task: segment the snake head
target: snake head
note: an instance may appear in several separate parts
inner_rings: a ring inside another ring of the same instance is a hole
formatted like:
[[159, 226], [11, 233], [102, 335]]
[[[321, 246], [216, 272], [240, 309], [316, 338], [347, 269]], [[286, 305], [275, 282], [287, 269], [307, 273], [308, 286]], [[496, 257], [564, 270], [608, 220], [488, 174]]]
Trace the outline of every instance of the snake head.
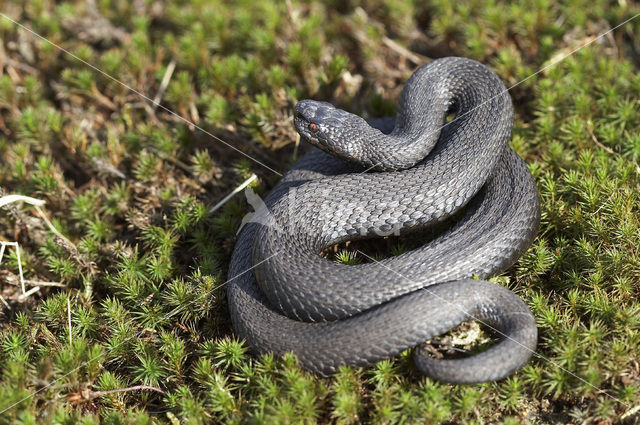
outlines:
[[297, 103], [295, 112], [294, 123], [299, 134], [310, 143], [323, 150], [348, 160], [355, 160], [362, 155], [361, 149], [362, 145], [358, 140], [370, 127], [365, 120], [358, 116], [337, 108], [328, 102], [309, 100], [303, 100]]

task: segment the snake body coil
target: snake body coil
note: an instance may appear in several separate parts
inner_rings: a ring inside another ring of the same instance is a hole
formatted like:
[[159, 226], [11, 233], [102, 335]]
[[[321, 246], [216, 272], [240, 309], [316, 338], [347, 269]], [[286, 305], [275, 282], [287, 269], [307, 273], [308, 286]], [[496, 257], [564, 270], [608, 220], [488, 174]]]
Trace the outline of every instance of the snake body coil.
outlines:
[[[228, 299], [234, 329], [257, 352], [296, 353], [302, 366], [323, 375], [334, 373], [340, 365], [362, 366], [383, 359], [428, 340], [471, 318], [497, 329], [503, 338], [487, 351], [461, 359], [435, 359], [419, 348], [413, 354], [417, 368], [434, 378], [461, 384], [500, 379], [525, 364], [532, 355], [538, 337], [535, 321], [526, 305], [507, 289], [483, 280], [472, 280], [474, 274], [483, 279], [509, 268], [535, 238], [539, 223], [539, 203], [535, 184], [524, 162], [508, 146], [513, 120], [512, 102], [500, 79], [484, 65], [464, 58], [444, 58], [429, 63], [415, 72], [402, 90], [396, 119], [368, 122], [324, 102], [300, 101], [296, 108], [295, 126], [303, 138], [318, 147], [302, 158], [282, 179], [266, 198], [264, 211], [242, 229], [233, 254], [229, 274]], [[450, 229], [420, 248], [377, 262], [352, 266], [335, 263], [319, 255], [324, 248], [343, 241], [422, 229], [448, 218], [464, 208], [464, 214]], [[447, 113], [456, 113], [456, 119], [446, 123]]]

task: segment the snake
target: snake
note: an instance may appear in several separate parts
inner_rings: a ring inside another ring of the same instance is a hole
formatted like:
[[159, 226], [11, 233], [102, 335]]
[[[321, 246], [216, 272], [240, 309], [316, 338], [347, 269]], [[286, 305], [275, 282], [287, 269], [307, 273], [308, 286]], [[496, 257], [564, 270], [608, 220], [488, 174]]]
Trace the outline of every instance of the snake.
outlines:
[[[300, 137], [313, 146], [276, 184], [241, 228], [231, 258], [226, 292], [233, 331], [257, 354], [295, 354], [301, 367], [320, 376], [330, 376], [346, 366], [365, 367], [413, 348], [415, 370], [439, 381], [463, 384], [503, 379], [526, 364], [534, 354], [537, 341], [537, 324], [527, 304], [506, 287], [486, 280], [509, 269], [533, 242], [540, 224], [540, 206], [536, 184], [526, 164], [509, 145], [514, 116], [511, 98], [500, 78], [490, 68], [474, 60], [458, 57], [435, 59], [418, 68], [406, 82], [399, 97], [396, 117], [368, 120], [319, 100], [300, 100], [296, 105], [292, 120]], [[406, 234], [446, 224], [447, 228], [432, 239], [404, 253], [351, 266], [333, 260], [322, 252], [330, 247], [350, 241]], [[474, 320], [494, 331], [496, 341], [485, 350], [461, 356], [433, 356], [425, 343], [469, 320]]]

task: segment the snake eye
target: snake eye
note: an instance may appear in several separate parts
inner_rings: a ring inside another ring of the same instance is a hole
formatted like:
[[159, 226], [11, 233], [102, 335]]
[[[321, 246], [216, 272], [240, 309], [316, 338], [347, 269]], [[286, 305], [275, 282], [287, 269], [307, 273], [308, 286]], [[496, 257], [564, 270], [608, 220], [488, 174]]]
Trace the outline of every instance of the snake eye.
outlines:
[[317, 124], [313, 123], [309, 123], [308, 127], [310, 131], [314, 133], [317, 132], [318, 128]]

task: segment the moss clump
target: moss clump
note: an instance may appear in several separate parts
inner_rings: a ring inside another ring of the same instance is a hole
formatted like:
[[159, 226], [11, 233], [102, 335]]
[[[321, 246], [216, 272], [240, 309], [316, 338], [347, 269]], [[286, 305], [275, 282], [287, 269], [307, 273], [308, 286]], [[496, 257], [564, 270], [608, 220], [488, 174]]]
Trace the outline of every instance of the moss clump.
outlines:
[[[270, 1], [128, 2], [115, 0], [54, 2], [9, 0], [1, 11], [152, 99], [164, 89], [160, 104], [275, 170], [284, 172], [302, 151], [291, 122], [293, 104], [304, 97], [324, 99], [367, 117], [391, 114], [405, 79], [428, 58], [460, 54], [488, 63], [510, 87], [517, 111], [512, 145], [527, 161], [540, 189], [543, 215], [540, 236], [515, 267], [499, 279], [529, 303], [540, 327], [539, 357], [513, 376], [498, 383], [469, 386], [450, 386], [416, 375], [408, 352], [363, 370], [344, 368], [332, 378], [322, 380], [302, 371], [293, 357], [250, 356], [245, 345], [231, 334], [224, 291], [227, 264], [246, 205], [239, 197], [211, 215], [208, 208], [254, 172], [261, 178], [252, 187], [263, 195], [279, 176], [38, 38], [0, 17], [0, 31], [4, 55], [0, 83], [0, 185], [5, 193], [19, 193], [45, 199], [53, 224], [73, 241], [72, 246], [53, 235], [28, 207], [0, 210], [0, 238], [19, 241], [26, 278], [59, 283], [65, 287], [46, 287], [24, 303], [16, 297], [17, 255], [8, 252], [0, 274], [2, 294], [12, 306], [0, 313], [0, 424], [61, 423], [371, 423], [634, 423], [633, 408], [639, 405], [640, 281], [640, 171], [638, 19], [520, 84], [522, 79], [640, 11], [633, 3], [597, 1], [472, 2], [376, 0], [338, 2]], [[328, 258], [352, 264], [365, 260], [352, 245], [327, 254]], [[379, 255], [399, 254], [410, 245], [395, 241], [370, 248]], [[176, 69], [163, 86], [173, 60]]]

